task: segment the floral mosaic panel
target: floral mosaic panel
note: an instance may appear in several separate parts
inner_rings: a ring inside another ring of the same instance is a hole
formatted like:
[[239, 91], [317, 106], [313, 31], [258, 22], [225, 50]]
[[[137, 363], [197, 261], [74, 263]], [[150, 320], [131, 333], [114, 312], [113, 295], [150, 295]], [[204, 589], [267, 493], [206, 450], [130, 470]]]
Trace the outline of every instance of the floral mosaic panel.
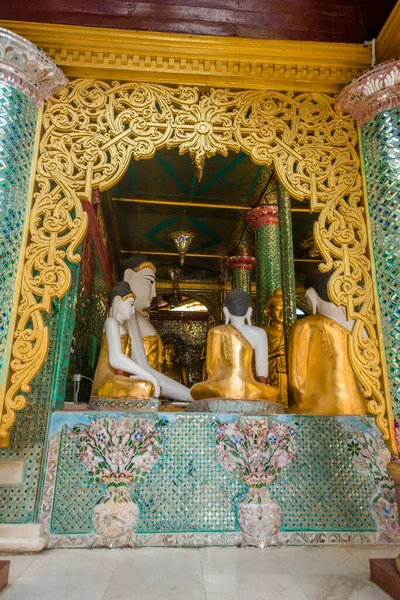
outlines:
[[370, 501], [375, 519], [379, 530], [382, 531], [382, 538], [388, 541], [399, 541], [400, 537], [400, 527], [396, 499], [396, 493], [394, 481], [388, 477], [387, 465], [391, 458], [390, 452], [386, 447], [381, 438], [374, 436], [374, 432], [371, 426], [370, 430], [358, 431], [353, 431], [348, 433], [348, 451], [353, 456], [355, 466], [365, 478], [367, 480], [373, 479], [376, 486], [375, 490]]
[[400, 106], [390, 110], [382, 112], [363, 126], [362, 133], [367, 181], [368, 201], [371, 225], [376, 273], [386, 357], [388, 365], [389, 377], [395, 419], [400, 417], [400, 313], [399, 309], [400, 303]]
[[[381, 504], [380, 498], [385, 496], [382, 483], [373, 472], [361, 467], [356, 460], [354, 441], [359, 443], [364, 435], [377, 444], [381, 437], [371, 417], [308, 417], [285, 415], [268, 416], [270, 439], [263, 452], [276, 442], [271, 437], [281, 424], [285, 425], [282, 439], [287, 438], [285, 453], [277, 453], [270, 466], [280, 478], [268, 484], [269, 495], [279, 504], [282, 511], [281, 535], [288, 535], [292, 532], [343, 532], [366, 535], [382, 530], [374, 505]], [[226, 431], [236, 427], [237, 415], [161, 414], [150, 417], [168, 420], [164, 434], [163, 452], [142, 481], [140, 475], [134, 485], [133, 498], [139, 507], [139, 518], [135, 530], [137, 535], [193, 533], [239, 532], [238, 507], [250, 489], [234, 473], [224, 470], [218, 457], [216, 433], [213, 428], [217, 419]], [[58, 458], [57, 475], [53, 502], [51, 533], [93, 533], [91, 518], [96, 505], [104, 494], [104, 485], [90, 475], [77, 455], [78, 451], [74, 425], [88, 424], [96, 418], [117, 420], [127, 416], [121, 413], [69, 413], [55, 412], [51, 421], [50, 439], [62, 429]], [[384, 458], [380, 441], [373, 455], [383, 465]], [[291, 440], [294, 436], [290, 426], [296, 421], [296, 448]], [[265, 421], [265, 417], [244, 417], [250, 422]], [[149, 419], [149, 415], [139, 414], [134, 417]], [[62, 428], [67, 424], [68, 431]]]

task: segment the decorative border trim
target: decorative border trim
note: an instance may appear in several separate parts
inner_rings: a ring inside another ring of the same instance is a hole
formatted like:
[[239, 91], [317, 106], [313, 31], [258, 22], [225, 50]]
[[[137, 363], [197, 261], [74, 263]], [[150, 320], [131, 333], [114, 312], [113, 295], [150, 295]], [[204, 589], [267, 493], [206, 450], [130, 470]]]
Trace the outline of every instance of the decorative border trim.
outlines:
[[131, 80], [190, 85], [201, 85], [248, 89], [264, 89], [286, 91], [315, 91], [337, 93], [342, 87], [370, 66], [370, 48], [357, 44], [288, 41], [188, 35], [130, 31], [115, 29], [46, 24], [12, 21], [0, 21], [0, 25], [8, 28], [25, 37], [41, 48], [61, 67], [68, 77], [82, 77], [104, 79]]
[[37, 48], [33, 43], [11, 31], [0, 27], [0, 80], [19, 90], [34, 102], [39, 107], [49, 98], [68, 84], [68, 80], [63, 73], [44, 51]]
[[278, 538], [280, 543], [286, 546], [293, 545], [374, 545], [378, 543], [378, 532], [347, 532], [322, 531], [318, 532], [280, 532]]
[[360, 126], [361, 126], [381, 112], [395, 107], [400, 105], [400, 59], [394, 59], [381, 64], [371, 69], [356, 79], [343, 89], [338, 96], [338, 105], [341, 110], [349, 112], [357, 121]]

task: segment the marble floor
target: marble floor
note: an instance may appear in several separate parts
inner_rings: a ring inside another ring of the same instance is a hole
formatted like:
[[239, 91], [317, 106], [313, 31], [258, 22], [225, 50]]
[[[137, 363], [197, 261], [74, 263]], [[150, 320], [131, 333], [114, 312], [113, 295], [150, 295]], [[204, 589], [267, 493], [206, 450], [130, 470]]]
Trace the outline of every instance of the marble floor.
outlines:
[[0, 595], [0, 600], [207, 600], [382, 600], [390, 598], [369, 580], [369, 558], [393, 557], [400, 552], [400, 547], [292, 547], [264, 549], [212, 548], [203, 549], [147, 548], [136, 550], [50, 550], [37, 555], [11, 555], [10, 584]]

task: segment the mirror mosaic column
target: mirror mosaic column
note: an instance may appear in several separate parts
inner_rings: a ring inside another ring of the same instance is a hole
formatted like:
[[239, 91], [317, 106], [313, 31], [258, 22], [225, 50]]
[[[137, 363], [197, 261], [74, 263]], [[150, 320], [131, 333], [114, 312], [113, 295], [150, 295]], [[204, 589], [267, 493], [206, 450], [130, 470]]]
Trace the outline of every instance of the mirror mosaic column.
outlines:
[[232, 256], [227, 259], [225, 264], [227, 268], [231, 273], [231, 281], [232, 289], [239, 288], [246, 292], [247, 294], [251, 295], [252, 273], [256, 262], [255, 258], [248, 254], [246, 249], [242, 249], [244, 250], [236, 256]]
[[[1, 262], [0, 301], [1, 310], [0, 317], [0, 420], [7, 414], [4, 400], [9, 371], [21, 282], [24, 275], [22, 267], [29, 231], [29, 215], [34, 194], [32, 174], [41, 130], [41, 115], [40, 106], [57, 91], [69, 83], [62, 72], [47, 55], [27, 40], [7, 30], [0, 28], [0, 258]], [[32, 394], [26, 411], [17, 422], [10, 439], [1, 437], [0, 468], [0, 533], [1, 549], [5, 549], [1, 524], [31, 523], [35, 521], [41, 461], [48, 419], [48, 408], [36, 394]], [[26, 550], [37, 550], [43, 541], [31, 542], [27, 533]], [[8, 524], [7, 535], [13, 535]]]
[[391, 60], [376, 66], [355, 80], [341, 92], [338, 98], [339, 107], [351, 113], [360, 126], [366, 176], [366, 182], [377, 286], [379, 295], [383, 337], [393, 405], [394, 419], [400, 419], [400, 231], [400, 60]]
[[254, 208], [248, 214], [246, 218], [247, 223], [255, 230], [256, 261], [256, 284], [257, 294], [256, 298], [257, 318], [257, 325], [265, 325], [264, 307], [267, 300], [273, 293], [277, 289], [282, 289], [281, 259], [280, 244], [280, 233], [278, 207], [276, 204], [265, 204]]

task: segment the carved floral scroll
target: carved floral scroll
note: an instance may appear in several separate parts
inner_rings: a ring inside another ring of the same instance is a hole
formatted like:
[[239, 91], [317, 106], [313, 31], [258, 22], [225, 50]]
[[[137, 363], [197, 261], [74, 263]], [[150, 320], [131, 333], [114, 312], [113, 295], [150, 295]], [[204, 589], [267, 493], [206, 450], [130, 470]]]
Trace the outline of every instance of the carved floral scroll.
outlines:
[[7, 399], [8, 412], [1, 425], [0, 436], [6, 436], [15, 418], [15, 410], [23, 406], [25, 398], [17, 393], [29, 391], [29, 383], [40, 368], [47, 353], [48, 337], [42, 314], [50, 309], [51, 298], [65, 295], [71, 280], [65, 260], [77, 261], [76, 249], [85, 235], [87, 220], [81, 204], [90, 200], [92, 188], [107, 189], [119, 182], [132, 159], [151, 159], [159, 148], [178, 148], [180, 154], [189, 153], [199, 173], [203, 169], [206, 159], [218, 153], [226, 156], [229, 151], [247, 153], [255, 163], [274, 167], [279, 180], [293, 198], [310, 200], [312, 210], [320, 213], [314, 234], [323, 262], [323, 270], [335, 269], [329, 292], [333, 301], [346, 307], [348, 317], [356, 321], [350, 349], [351, 363], [364, 387], [369, 411], [374, 414], [386, 441], [391, 437], [391, 411], [388, 390], [383, 391], [380, 348], [378, 342], [362, 190], [356, 123], [337, 109], [334, 97], [319, 93], [289, 93], [216, 89], [203, 94], [195, 87], [170, 87], [162, 85], [76, 80], [47, 103], [43, 119], [44, 132], [41, 142], [36, 175], [36, 191], [30, 225], [31, 240], [27, 253], [18, 322], [13, 349], [12, 380]]

